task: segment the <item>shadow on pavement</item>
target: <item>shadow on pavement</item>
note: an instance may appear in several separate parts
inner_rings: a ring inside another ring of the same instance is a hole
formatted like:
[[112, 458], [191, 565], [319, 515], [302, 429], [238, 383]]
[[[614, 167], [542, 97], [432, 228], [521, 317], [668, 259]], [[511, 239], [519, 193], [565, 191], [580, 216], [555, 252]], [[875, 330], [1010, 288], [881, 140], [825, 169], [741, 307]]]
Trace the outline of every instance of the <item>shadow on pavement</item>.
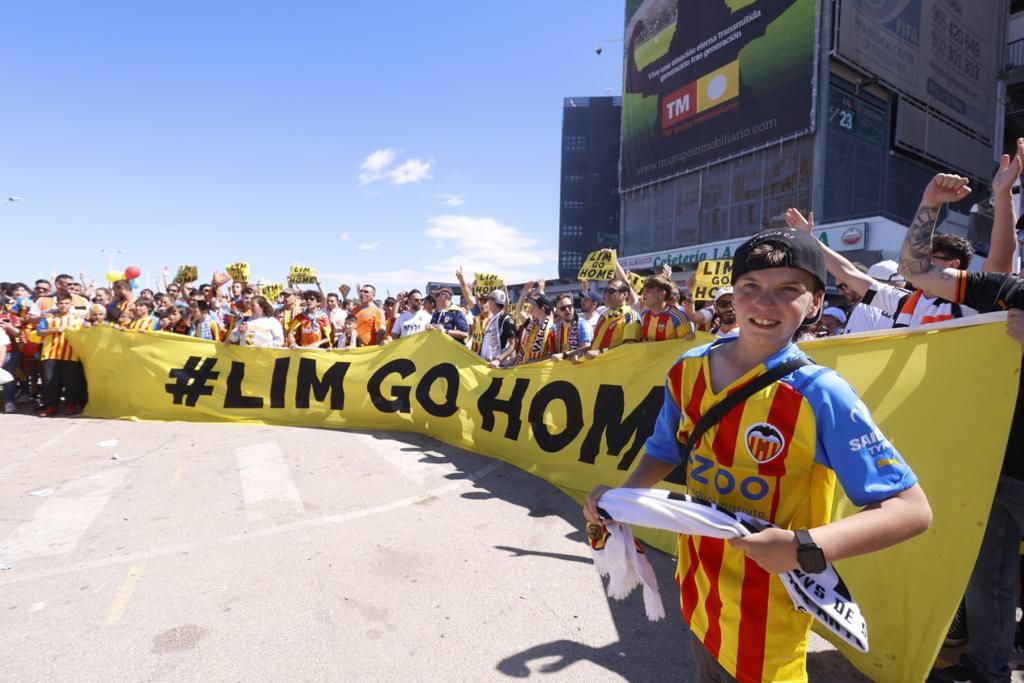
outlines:
[[[532, 675], [557, 673], [580, 661], [588, 661], [628, 680], [697, 682], [690, 650], [688, 627], [679, 609], [675, 577], [675, 558], [651, 547], [647, 556], [657, 574], [667, 617], [659, 622], [650, 622], [646, 617], [641, 590], [637, 589], [623, 601], [608, 599], [609, 611], [619, 637], [619, 641], [600, 647], [566, 639], [554, 640], [505, 657], [496, 664], [496, 669], [509, 677], [526, 678]], [[590, 563], [579, 505], [554, 486], [511, 465], [508, 470], [500, 469], [475, 484], [475, 489], [461, 494], [465, 500], [486, 500], [494, 498], [522, 507], [529, 517], [558, 516], [577, 530], [566, 535], [567, 539], [580, 543], [579, 556], [496, 545], [495, 549], [508, 552], [510, 560], [525, 556], [544, 557], [556, 561]], [[408, 444], [400, 449], [423, 462], [448, 463], [461, 471], [448, 476], [452, 479], [467, 478], [490, 458], [454, 447], [420, 434], [404, 433], [374, 433], [373, 437]], [[809, 680], [835, 683], [870, 681], [849, 664], [839, 651], [811, 652], [808, 657]], [[538, 486], [522, 486], [524, 480], [536, 482]], [[598, 577], [595, 572], [594, 590], [598, 590]]]

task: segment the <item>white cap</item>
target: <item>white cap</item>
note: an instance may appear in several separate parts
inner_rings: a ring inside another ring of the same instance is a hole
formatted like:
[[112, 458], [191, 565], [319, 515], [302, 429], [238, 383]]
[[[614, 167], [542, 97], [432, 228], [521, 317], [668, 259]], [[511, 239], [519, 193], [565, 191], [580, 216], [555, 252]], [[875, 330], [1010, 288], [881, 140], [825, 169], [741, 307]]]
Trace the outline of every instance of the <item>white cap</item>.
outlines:
[[870, 266], [867, 274], [874, 279], [883, 282], [889, 282], [892, 277], [898, 273], [898, 264], [892, 260], [884, 260]]
[[725, 295], [733, 295], [733, 288], [730, 284], [729, 286], [724, 286], [717, 289], [715, 294], [714, 301], [717, 302], [719, 298]]
[[847, 320], [846, 313], [841, 308], [835, 307], [827, 307], [822, 314], [824, 316], [830, 316], [838, 320], [842, 324], [846, 324]]

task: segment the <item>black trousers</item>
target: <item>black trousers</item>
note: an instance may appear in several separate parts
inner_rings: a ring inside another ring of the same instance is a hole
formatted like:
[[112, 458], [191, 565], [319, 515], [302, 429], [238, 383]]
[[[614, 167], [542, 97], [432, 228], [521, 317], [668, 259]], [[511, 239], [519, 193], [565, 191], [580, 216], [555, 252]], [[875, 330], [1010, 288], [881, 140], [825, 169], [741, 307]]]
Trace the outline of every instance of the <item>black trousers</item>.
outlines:
[[86, 382], [82, 363], [78, 361], [46, 360], [42, 362], [43, 396], [45, 406], [55, 408], [59, 406], [62, 389], [66, 403], [81, 407], [85, 405], [87, 398]]
[[712, 655], [698, 638], [691, 631], [691, 648], [694, 662], [700, 683], [738, 683], [736, 678], [730, 675]]

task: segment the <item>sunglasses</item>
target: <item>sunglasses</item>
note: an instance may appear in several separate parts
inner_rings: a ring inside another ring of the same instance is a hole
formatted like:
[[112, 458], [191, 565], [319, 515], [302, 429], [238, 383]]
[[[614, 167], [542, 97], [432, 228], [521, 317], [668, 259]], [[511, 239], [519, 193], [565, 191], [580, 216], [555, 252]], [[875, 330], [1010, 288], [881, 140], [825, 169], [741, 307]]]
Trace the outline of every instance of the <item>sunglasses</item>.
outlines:
[[557, 307], [557, 310], [562, 311], [568, 311], [573, 309], [573, 305], [562, 305]]

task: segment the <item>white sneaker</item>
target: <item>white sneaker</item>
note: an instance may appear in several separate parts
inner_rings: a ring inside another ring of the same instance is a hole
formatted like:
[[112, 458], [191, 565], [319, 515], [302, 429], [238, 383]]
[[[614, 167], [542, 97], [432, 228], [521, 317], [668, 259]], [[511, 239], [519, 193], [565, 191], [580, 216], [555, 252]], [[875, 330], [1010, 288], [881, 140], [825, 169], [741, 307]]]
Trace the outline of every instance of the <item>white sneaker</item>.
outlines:
[[17, 408], [15, 402], [10, 401], [5, 403], [4, 408], [4, 413], [12, 413], [16, 412]]

